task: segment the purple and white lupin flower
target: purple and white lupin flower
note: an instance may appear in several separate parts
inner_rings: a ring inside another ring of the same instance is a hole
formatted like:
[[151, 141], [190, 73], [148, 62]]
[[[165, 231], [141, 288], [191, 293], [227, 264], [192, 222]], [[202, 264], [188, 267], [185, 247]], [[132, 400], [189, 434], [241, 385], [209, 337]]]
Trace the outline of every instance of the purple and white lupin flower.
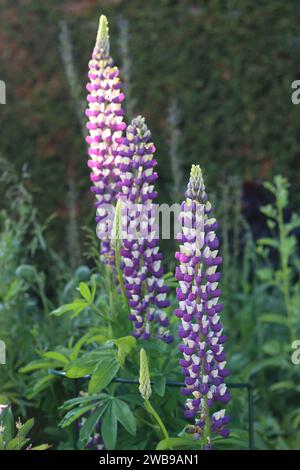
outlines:
[[[116, 185], [119, 176], [115, 161], [122, 138], [123, 131], [127, 124], [123, 121], [124, 111], [121, 104], [125, 97], [122, 91], [122, 84], [119, 78], [119, 70], [114, 64], [109, 52], [109, 45], [108, 24], [105, 16], [101, 14], [97, 38], [89, 68], [87, 89], [89, 93], [87, 97], [88, 107], [86, 114], [89, 120], [87, 124], [89, 134], [86, 139], [89, 146], [88, 152], [90, 157], [88, 164], [91, 170], [90, 178], [93, 184], [91, 190], [96, 196], [96, 222], [98, 223], [97, 232], [102, 241], [101, 250], [102, 260], [109, 263], [113, 262], [114, 254], [110, 244], [110, 236], [112, 220], [112, 215], [109, 210], [115, 201], [116, 193]], [[103, 226], [100, 225], [103, 220]]]
[[179, 329], [179, 336], [182, 340], [180, 347], [183, 357], [180, 362], [185, 379], [185, 387], [182, 392], [187, 398], [185, 404], [185, 417], [195, 419], [195, 424], [192, 428], [196, 438], [204, 436], [204, 447], [208, 450], [211, 446], [211, 432], [215, 432], [224, 437], [230, 435], [226, 425], [229, 421], [229, 417], [225, 415], [225, 409], [213, 413], [212, 408], [215, 402], [226, 403], [230, 400], [230, 395], [224, 380], [229, 374], [226, 364], [226, 356], [223, 345], [226, 340], [219, 314], [223, 308], [222, 304], [218, 303], [221, 292], [218, 285], [220, 278], [220, 274], [217, 270], [222, 261], [218, 251], [219, 241], [215, 232], [218, 226], [216, 219], [211, 216], [212, 206], [208, 200], [200, 167], [193, 165], [186, 193], [186, 199], [181, 208], [182, 233], [177, 237], [181, 247], [175, 256], [180, 265], [176, 267], [176, 279], [180, 282], [176, 292], [180, 307], [174, 312], [182, 320]]
[[158, 196], [153, 186], [158, 177], [154, 169], [157, 163], [153, 156], [156, 146], [150, 141], [151, 134], [146, 125], [143, 117], [137, 116], [127, 128], [122, 147], [117, 158], [120, 178], [118, 185], [120, 192], [119, 196], [122, 200], [122, 212], [124, 221], [124, 207], [126, 211], [126, 236], [122, 241], [122, 246], [120, 253], [122, 261], [121, 265], [130, 312], [129, 318], [134, 324], [134, 336], [138, 338], [147, 339], [151, 336], [151, 330], [155, 330], [157, 336], [168, 343], [172, 341], [173, 337], [168, 331], [169, 319], [163, 309], [169, 306], [167, 298], [168, 287], [164, 284], [162, 261], [162, 254], [159, 249], [158, 236], [153, 215], [153, 200]]

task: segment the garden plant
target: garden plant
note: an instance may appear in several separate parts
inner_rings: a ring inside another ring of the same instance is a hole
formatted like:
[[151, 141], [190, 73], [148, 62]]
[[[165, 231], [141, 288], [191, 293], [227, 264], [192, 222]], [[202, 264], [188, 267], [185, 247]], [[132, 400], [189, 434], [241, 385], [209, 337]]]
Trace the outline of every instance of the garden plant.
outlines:
[[[157, 183], [161, 157], [145, 118], [140, 115], [128, 117], [124, 105], [126, 98], [120, 72], [111, 55], [107, 16], [101, 15], [96, 41], [88, 67], [86, 118], [88, 165], [95, 216], [94, 228], [85, 228], [86, 248], [81, 255], [87, 264], [70, 268], [56, 252], [48, 247], [47, 232], [52, 216], [43, 225], [26, 184], [26, 168], [20, 179], [6, 160], [0, 159], [6, 175], [1, 180], [4, 196], [0, 219], [1, 229], [0, 252], [0, 316], [1, 338], [9, 351], [7, 367], [1, 368], [0, 397], [0, 449], [21, 449], [174, 450], [247, 449], [249, 428], [247, 397], [242, 389], [230, 389], [231, 382], [250, 383], [254, 391], [255, 409], [255, 448], [297, 448], [300, 437], [300, 408], [292, 405], [299, 397], [299, 369], [291, 354], [299, 347], [300, 264], [297, 242], [300, 226], [300, 216], [289, 212], [289, 182], [282, 176], [276, 176], [273, 181], [264, 184], [270, 202], [259, 209], [266, 221], [266, 235], [255, 241], [235, 199], [234, 214], [228, 215], [226, 205], [235, 192], [229, 186], [224, 189], [224, 200], [218, 200], [205, 184], [205, 170], [200, 159], [192, 165], [188, 181], [182, 182], [181, 197], [176, 192], [178, 212], [167, 260], [160, 239], [160, 224], [155, 212], [158, 207]], [[23, 418], [13, 418], [12, 410]], [[32, 428], [33, 439], [27, 437]]]

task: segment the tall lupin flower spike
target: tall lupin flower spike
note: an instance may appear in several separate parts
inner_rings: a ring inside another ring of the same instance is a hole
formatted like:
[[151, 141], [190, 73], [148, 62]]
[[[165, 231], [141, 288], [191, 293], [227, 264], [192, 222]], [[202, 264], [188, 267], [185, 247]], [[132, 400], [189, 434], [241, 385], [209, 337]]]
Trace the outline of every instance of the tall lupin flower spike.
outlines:
[[219, 315], [223, 308], [222, 304], [218, 303], [221, 292], [218, 286], [220, 274], [217, 270], [222, 261], [218, 251], [219, 242], [215, 231], [218, 226], [215, 218], [211, 217], [212, 206], [208, 200], [200, 167], [193, 165], [186, 193], [186, 200], [182, 205], [181, 210], [182, 232], [179, 236], [180, 248], [176, 255], [179, 265], [176, 269], [176, 277], [179, 282], [177, 290], [177, 298], [179, 302], [179, 308], [174, 312], [181, 320], [179, 335], [182, 340], [180, 347], [183, 357], [180, 362], [185, 379], [186, 387], [182, 389], [182, 393], [191, 397], [186, 399], [185, 406], [185, 417], [195, 419], [195, 424], [192, 428], [196, 438], [202, 437], [204, 448], [209, 449], [211, 445], [211, 432], [215, 432], [225, 437], [229, 435], [229, 430], [225, 427], [229, 420], [224, 409], [213, 413], [211, 409], [215, 402], [228, 403], [230, 395], [224, 380], [229, 373], [226, 367], [226, 355], [222, 344], [226, 341]]
[[156, 331], [157, 336], [167, 342], [171, 342], [173, 338], [167, 329], [169, 322], [166, 314], [162, 309], [170, 305], [166, 297], [168, 289], [164, 282], [163, 276], [162, 255], [159, 251], [158, 236], [154, 226], [153, 209], [153, 201], [157, 196], [153, 184], [158, 176], [154, 169], [157, 163], [153, 156], [155, 148], [151, 140], [151, 134], [146, 125], [143, 117], [139, 116], [134, 119], [127, 129], [122, 148], [117, 159], [120, 175], [120, 180], [118, 184], [120, 191], [119, 197], [125, 202], [127, 213], [127, 237], [123, 240], [122, 247], [120, 251], [122, 260], [121, 266], [125, 281], [125, 286], [130, 312], [129, 318], [134, 324], [134, 336], [148, 340], [151, 334], [151, 323]]
[[88, 164], [91, 170], [90, 178], [93, 183], [91, 190], [95, 195], [96, 217], [98, 228], [97, 232], [102, 241], [101, 252], [103, 260], [109, 263], [113, 261], [113, 250], [110, 244], [111, 220], [109, 208], [114, 203], [116, 194], [116, 185], [118, 178], [118, 171], [115, 165], [115, 159], [118, 153], [118, 148], [122, 140], [122, 131], [127, 127], [123, 120], [124, 112], [121, 104], [125, 97], [121, 90], [122, 84], [119, 78], [119, 70], [114, 64], [109, 52], [109, 42], [108, 23], [105, 16], [101, 14], [97, 37], [91, 61], [89, 63], [89, 82], [86, 87], [89, 92], [87, 97], [88, 107], [86, 114], [89, 120], [87, 124], [89, 134], [86, 140], [89, 145], [88, 153], [90, 157]]

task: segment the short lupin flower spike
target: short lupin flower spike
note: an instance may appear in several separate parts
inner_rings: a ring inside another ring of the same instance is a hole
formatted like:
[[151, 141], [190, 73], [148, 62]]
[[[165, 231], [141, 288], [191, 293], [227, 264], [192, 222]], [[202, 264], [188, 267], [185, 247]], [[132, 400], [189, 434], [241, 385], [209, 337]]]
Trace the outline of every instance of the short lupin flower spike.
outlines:
[[200, 166], [193, 165], [186, 193], [186, 199], [181, 208], [182, 232], [179, 236], [180, 248], [176, 255], [179, 265], [176, 269], [176, 277], [179, 282], [177, 290], [177, 298], [179, 302], [179, 308], [174, 312], [181, 320], [179, 335], [182, 340], [180, 347], [183, 357], [180, 362], [185, 379], [185, 387], [181, 392], [188, 397], [185, 404], [185, 417], [195, 419], [193, 431], [196, 438], [203, 437], [204, 441], [204, 448], [211, 448], [211, 431], [218, 433], [224, 437], [228, 436], [229, 432], [225, 425], [229, 422], [229, 417], [225, 415], [225, 409], [213, 413], [212, 408], [215, 402], [226, 403], [230, 400], [230, 395], [224, 380], [229, 374], [226, 368], [226, 356], [223, 345], [226, 340], [219, 315], [223, 308], [222, 304], [218, 303], [221, 292], [218, 286], [220, 274], [217, 270], [222, 261], [218, 251], [219, 242], [215, 231], [218, 226], [215, 218], [211, 216], [212, 206], [208, 200]]
[[118, 170], [115, 165], [115, 159], [118, 153], [118, 148], [122, 140], [122, 132], [127, 127], [123, 120], [124, 112], [121, 104], [125, 97], [122, 91], [122, 84], [119, 78], [119, 70], [114, 64], [109, 51], [108, 23], [105, 16], [101, 14], [97, 37], [91, 61], [89, 63], [89, 82], [86, 87], [89, 92], [87, 97], [88, 105], [86, 112], [88, 119], [87, 127], [90, 132], [86, 140], [89, 145], [89, 158], [88, 165], [92, 171], [90, 177], [93, 184], [91, 191], [95, 194], [96, 218], [98, 225], [98, 232], [102, 242], [101, 248], [102, 260], [112, 264], [114, 255], [113, 250], [110, 244], [111, 219], [109, 215], [108, 205], [114, 204], [116, 196], [116, 184], [118, 180]]
[[140, 351], [140, 365], [139, 386], [139, 390], [141, 395], [144, 400], [149, 400], [150, 397], [152, 393], [151, 386], [149, 368], [147, 355], [143, 347]]
[[168, 290], [163, 278], [162, 255], [159, 250], [158, 235], [152, 219], [153, 201], [157, 195], [153, 184], [159, 176], [154, 170], [157, 163], [153, 156], [155, 149], [154, 145], [151, 141], [151, 134], [145, 123], [145, 119], [138, 115], [127, 128], [126, 136], [123, 140], [123, 145], [117, 160], [120, 173], [120, 180], [118, 185], [122, 199], [126, 203], [127, 217], [127, 237], [123, 242], [121, 251], [122, 267], [129, 307], [131, 310], [129, 318], [134, 324], [134, 337], [148, 339], [151, 334], [151, 325], [153, 325], [157, 336], [168, 343], [173, 339], [167, 328], [170, 323], [163, 309], [169, 306], [167, 295]]

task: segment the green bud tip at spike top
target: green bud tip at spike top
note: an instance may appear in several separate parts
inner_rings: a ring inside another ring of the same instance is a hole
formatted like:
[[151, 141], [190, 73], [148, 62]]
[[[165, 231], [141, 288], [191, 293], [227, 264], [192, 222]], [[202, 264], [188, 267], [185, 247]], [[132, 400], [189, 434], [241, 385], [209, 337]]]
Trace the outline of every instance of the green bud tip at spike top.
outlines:
[[99, 26], [96, 41], [96, 48], [100, 49], [101, 50], [107, 54], [109, 53], [109, 30], [107, 17], [105, 15], [101, 15], [100, 18], [99, 22]]
[[140, 365], [139, 386], [139, 390], [143, 399], [148, 401], [152, 393], [150, 379], [150, 377], [147, 354], [143, 348], [140, 351]]
[[198, 178], [198, 180], [202, 178], [202, 171], [200, 166], [199, 165], [195, 165], [193, 164], [191, 168], [190, 177], [197, 180]]
[[205, 188], [201, 167], [198, 165], [192, 165], [191, 169], [189, 182], [187, 187], [186, 196], [188, 198], [193, 200], [197, 200], [199, 202], [205, 203], [206, 201], [206, 197]]

